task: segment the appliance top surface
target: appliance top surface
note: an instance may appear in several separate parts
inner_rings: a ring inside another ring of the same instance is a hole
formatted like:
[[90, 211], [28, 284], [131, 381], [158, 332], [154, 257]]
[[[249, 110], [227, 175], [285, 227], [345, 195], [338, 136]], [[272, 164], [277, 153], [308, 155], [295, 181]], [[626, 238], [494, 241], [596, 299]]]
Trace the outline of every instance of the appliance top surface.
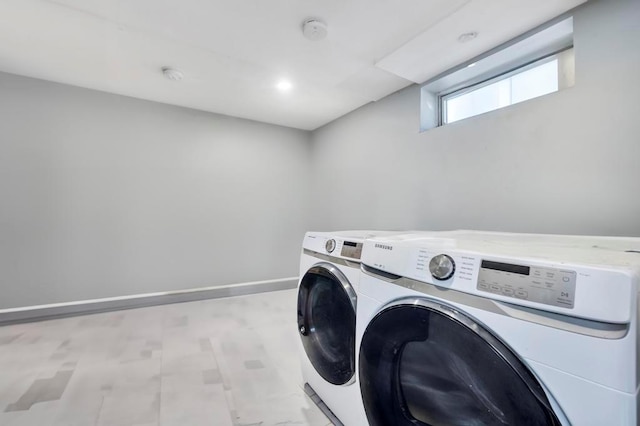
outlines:
[[305, 238], [312, 237], [320, 237], [329, 239], [336, 238], [351, 240], [357, 242], [362, 242], [366, 239], [370, 238], [385, 237], [395, 235], [401, 233], [398, 231], [387, 231], [365, 230], [346, 230], [344, 231], [338, 231], [320, 232], [310, 231], [306, 233]]
[[465, 251], [497, 256], [540, 259], [556, 262], [565, 262], [589, 265], [623, 267], [640, 272], [640, 238], [628, 237], [583, 236], [565, 235], [510, 233], [458, 230], [456, 231], [430, 232], [418, 232], [411, 234], [383, 236], [371, 238], [372, 242], [394, 245], [407, 245], [417, 247], [428, 247], [433, 249]]

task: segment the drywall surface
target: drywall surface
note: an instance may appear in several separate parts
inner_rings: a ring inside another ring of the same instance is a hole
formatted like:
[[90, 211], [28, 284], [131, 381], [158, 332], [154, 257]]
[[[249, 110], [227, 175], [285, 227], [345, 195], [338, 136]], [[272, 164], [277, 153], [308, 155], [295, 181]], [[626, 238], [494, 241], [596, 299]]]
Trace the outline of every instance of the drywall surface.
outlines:
[[640, 85], [637, 80], [640, 73], [640, 24], [640, 3], [636, 0], [601, 0], [587, 3], [575, 12], [576, 83], [573, 88], [419, 134], [419, 87], [413, 86], [362, 108], [317, 130], [312, 134], [313, 156], [313, 227], [319, 229], [377, 228], [382, 229], [453, 229], [460, 228], [528, 232], [640, 236]]
[[0, 308], [16, 307], [283, 278], [297, 275], [300, 246], [307, 223], [308, 168], [310, 160], [309, 133], [301, 131], [216, 115], [0, 73]]

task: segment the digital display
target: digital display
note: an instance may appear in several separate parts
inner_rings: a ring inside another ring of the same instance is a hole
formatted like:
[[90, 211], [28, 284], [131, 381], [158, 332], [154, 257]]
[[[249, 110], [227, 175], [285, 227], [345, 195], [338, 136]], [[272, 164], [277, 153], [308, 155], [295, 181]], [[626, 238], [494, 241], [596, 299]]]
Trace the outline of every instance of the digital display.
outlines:
[[507, 272], [524, 275], [530, 275], [530, 267], [526, 266], [517, 265], [497, 262], [482, 260], [481, 265], [482, 268], [494, 270], [499, 271]]
[[356, 259], [361, 259], [362, 243], [351, 242], [349, 241], [344, 241], [342, 247], [341, 256]]

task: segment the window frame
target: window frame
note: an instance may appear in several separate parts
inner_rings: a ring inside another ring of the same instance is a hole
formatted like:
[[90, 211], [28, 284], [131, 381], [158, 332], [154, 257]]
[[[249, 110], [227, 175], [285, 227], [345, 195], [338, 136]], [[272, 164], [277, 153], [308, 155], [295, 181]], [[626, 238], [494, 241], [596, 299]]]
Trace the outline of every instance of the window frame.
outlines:
[[439, 74], [420, 84], [419, 129], [420, 133], [436, 128], [445, 126], [440, 97], [484, 83], [489, 84], [495, 79], [553, 55], [559, 56], [559, 83], [558, 92], [573, 87], [576, 82], [574, 35], [574, 11], [570, 10], [518, 36]]

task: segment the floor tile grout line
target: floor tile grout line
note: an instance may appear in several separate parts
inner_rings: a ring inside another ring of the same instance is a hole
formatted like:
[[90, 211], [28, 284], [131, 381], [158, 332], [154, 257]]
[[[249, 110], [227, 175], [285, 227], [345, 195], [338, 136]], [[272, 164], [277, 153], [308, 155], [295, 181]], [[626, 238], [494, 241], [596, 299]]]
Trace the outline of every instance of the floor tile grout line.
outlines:
[[[105, 401], [105, 396], [104, 393], [101, 397], [101, 401], [100, 406], [97, 411], [95, 426], [99, 426], [101, 417], [102, 417], [103, 413], [103, 409]], [[81, 326], [80, 327], [81, 322], [79, 322], [75, 325], [77, 325], [79, 329]], [[106, 362], [106, 358], [104, 361]]]
[[98, 408], [96, 417], [95, 421], [94, 426], [98, 426], [99, 424], [100, 418], [104, 404], [105, 396], [104, 398], [104, 394], [101, 398], [100, 407]]
[[161, 346], [162, 344], [161, 351], [160, 361], [159, 382], [158, 409], [157, 416], [157, 422], [158, 426], [162, 426], [161, 410], [162, 404], [163, 377], [165, 356], [165, 343], [166, 321], [165, 317], [167, 313], [168, 308], [166, 306], [162, 308], [162, 319]]
[[223, 392], [225, 399], [225, 403], [227, 408], [227, 412], [232, 425], [236, 425], [237, 423], [234, 417], [235, 405], [230, 405], [229, 399], [233, 397], [227, 390], [225, 384], [225, 378], [226, 372], [223, 374], [222, 366], [216, 356], [215, 351], [215, 347], [214, 342], [211, 342], [211, 337], [208, 337], [209, 340], [212, 347], [211, 354], [215, 362], [220, 375]]

